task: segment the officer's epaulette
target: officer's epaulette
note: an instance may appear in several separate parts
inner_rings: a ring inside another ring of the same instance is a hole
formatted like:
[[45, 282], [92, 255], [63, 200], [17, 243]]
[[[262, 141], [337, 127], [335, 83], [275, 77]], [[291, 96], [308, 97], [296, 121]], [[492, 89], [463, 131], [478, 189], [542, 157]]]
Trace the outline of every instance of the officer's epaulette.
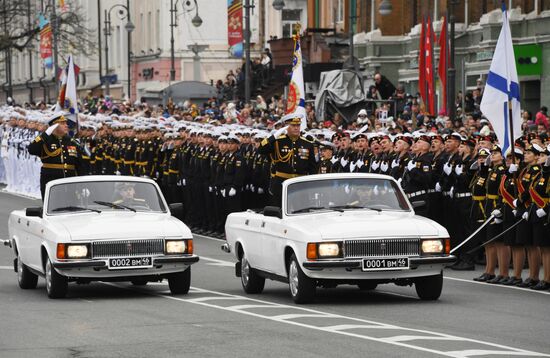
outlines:
[[283, 139], [287, 137], [287, 135], [285, 134], [283, 134], [279, 136], [275, 139]]
[[34, 139], [34, 142], [38, 142], [42, 141], [42, 137], [40, 135], [38, 136]]
[[539, 165], [533, 165], [531, 168], [532, 171], [539, 171], [541, 169]]
[[300, 137], [300, 138], [305, 141], [313, 144], [314, 142], [310, 140], [303, 136]]

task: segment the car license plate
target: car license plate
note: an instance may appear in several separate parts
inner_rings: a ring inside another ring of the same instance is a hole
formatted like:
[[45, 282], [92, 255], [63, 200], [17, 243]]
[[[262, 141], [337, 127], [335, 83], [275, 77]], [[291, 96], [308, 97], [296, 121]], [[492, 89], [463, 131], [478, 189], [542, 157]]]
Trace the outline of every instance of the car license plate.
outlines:
[[363, 259], [362, 268], [363, 271], [375, 271], [398, 270], [409, 269], [409, 258], [400, 257], [398, 258], [369, 258]]
[[152, 267], [152, 257], [133, 257], [131, 258], [113, 258], [109, 259], [109, 270], [118, 269], [146, 268]]

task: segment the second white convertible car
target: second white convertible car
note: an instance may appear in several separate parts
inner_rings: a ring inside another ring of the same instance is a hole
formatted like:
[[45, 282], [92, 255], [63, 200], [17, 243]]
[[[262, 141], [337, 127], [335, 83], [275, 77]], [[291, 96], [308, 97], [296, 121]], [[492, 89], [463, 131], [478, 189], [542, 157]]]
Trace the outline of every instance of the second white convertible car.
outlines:
[[[437, 300], [441, 294], [443, 281], [442, 272], [444, 265], [454, 262], [456, 258], [449, 254], [450, 246], [448, 231], [436, 222], [416, 215], [411, 204], [396, 181], [388, 176], [372, 174], [325, 174], [306, 176], [286, 180], [283, 184], [283, 194], [282, 207], [266, 207], [263, 212], [247, 211], [229, 215], [225, 226], [227, 242], [221, 247], [224, 251], [233, 253], [237, 257], [236, 274], [240, 279], [246, 293], [262, 293], [266, 278], [288, 282], [292, 297], [297, 304], [313, 301], [317, 287], [334, 287], [339, 284], [357, 285], [361, 289], [374, 289], [380, 283], [394, 283], [400, 285], [414, 285], [421, 300]], [[414, 206], [426, 204], [418, 202]]]

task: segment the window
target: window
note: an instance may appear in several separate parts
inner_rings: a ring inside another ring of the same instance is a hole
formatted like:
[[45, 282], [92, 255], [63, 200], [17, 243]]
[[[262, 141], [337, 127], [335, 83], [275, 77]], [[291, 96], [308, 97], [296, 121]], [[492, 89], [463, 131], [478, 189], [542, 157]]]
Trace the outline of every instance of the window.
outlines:
[[147, 50], [152, 49], [152, 33], [153, 29], [152, 22], [152, 13], [150, 12], [148, 12], [147, 23], [147, 47], [146, 51], [149, 51]]
[[282, 37], [287, 38], [291, 37], [293, 33], [293, 28], [295, 24], [300, 22], [301, 18], [301, 9], [282, 9], [282, 20], [283, 26], [282, 24], [283, 32]]
[[156, 11], [155, 30], [155, 48], [160, 48], [160, 30], [161, 26], [160, 19], [160, 10], [158, 10]]
[[335, 21], [337, 23], [342, 23], [344, 20], [344, 0], [336, 0], [336, 4], [335, 15], [336, 16]]

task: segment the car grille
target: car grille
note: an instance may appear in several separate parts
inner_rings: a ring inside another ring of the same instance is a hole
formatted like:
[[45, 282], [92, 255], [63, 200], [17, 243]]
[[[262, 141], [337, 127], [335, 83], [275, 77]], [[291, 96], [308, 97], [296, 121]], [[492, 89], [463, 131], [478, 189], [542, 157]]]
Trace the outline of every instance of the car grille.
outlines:
[[93, 258], [120, 257], [126, 257], [150, 255], [160, 255], [164, 254], [164, 239], [148, 239], [146, 240], [134, 240], [112, 241], [108, 241], [92, 242], [92, 254]]
[[369, 257], [390, 256], [420, 256], [420, 239], [373, 239], [371, 240], [348, 240], [344, 242], [344, 257], [347, 258]]

